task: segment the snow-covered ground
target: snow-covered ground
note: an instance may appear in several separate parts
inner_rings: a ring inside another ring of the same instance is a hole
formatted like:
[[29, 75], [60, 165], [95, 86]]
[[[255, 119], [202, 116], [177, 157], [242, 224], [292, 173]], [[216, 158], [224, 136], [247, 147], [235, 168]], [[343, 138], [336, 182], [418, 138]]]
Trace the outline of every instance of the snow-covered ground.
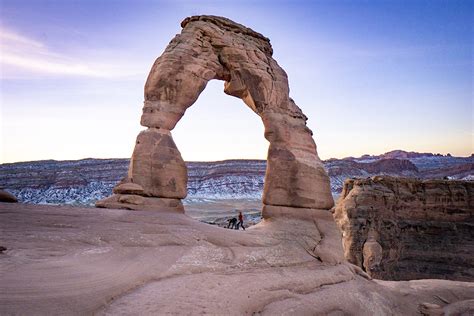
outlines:
[[[22, 203], [94, 206], [95, 201], [111, 195], [113, 186], [127, 173], [129, 159], [85, 159], [74, 161], [40, 161], [0, 165], [0, 186], [15, 195]], [[358, 158], [332, 159], [324, 162], [330, 178], [333, 195], [340, 193], [345, 179], [353, 177], [364, 178], [379, 174], [425, 178], [441, 178], [474, 180], [474, 157], [459, 157], [413, 154], [408, 158], [393, 158], [393, 154], [387, 159], [384, 155]], [[262, 160], [229, 160], [214, 162], [188, 162], [188, 197], [183, 201], [185, 205], [223, 200], [237, 200], [260, 201], [263, 189], [266, 161]]]
[[34, 188], [12, 189], [8, 190], [18, 198], [22, 203], [37, 204], [71, 205], [93, 206], [96, 201], [112, 194], [112, 190], [116, 183], [114, 182], [99, 182], [95, 181], [85, 184], [87, 185], [65, 188]]

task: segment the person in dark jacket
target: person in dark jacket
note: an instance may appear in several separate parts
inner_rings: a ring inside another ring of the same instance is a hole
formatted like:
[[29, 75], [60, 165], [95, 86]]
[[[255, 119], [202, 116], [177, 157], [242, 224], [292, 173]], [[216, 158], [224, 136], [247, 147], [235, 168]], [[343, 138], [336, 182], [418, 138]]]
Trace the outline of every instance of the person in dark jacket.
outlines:
[[234, 229], [237, 223], [237, 218], [234, 217], [228, 220], [228, 224], [227, 228]]

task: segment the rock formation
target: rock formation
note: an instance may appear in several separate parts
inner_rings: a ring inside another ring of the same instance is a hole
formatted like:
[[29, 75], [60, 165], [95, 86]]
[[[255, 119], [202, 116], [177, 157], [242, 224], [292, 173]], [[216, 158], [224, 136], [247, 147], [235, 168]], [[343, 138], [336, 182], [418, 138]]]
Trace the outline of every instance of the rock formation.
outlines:
[[250, 29], [223, 17], [207, 16], [192, 16], [181, 22], [182, 30], [170, 43], [162, 55], [155, 62], [149, 74], [145, 87], [145, 100], [140, 124], [149, 128], [138, 135], [127, 177], [114, 190], [115, 195], [96, 204], [100, 207], [142, 208], [153, 208], [156, 198], [161, 199], [160, 205], [182, 208], [180, 200], [186, 196], [187, 173], [185, 164], [172, 138], [171, 132], [188, 108], [195, 102], [210, 80], [216, 79], [224, 81], [224, 93], [240, 98], [261, 118], [265, 128], [265, 138], [270, 142], [263, 197], [268, 214], [278, 214], [281, 207], [291, 208], [297, 211], [301, 208], [312, 209], [330, 209], [333, 205], [328, 177], [318, 156], [312, 132], [306, 125], [307, 118], [289, 96], [288, 76], [272, 57], [273, 52], [269, 39]]
[[346, 181], [341, 195], [335, 208], [334, 217], [343, 234], [343, 245], [346, 259], [362, 268], [371, 276], [378, 279], [401, 280], [428, 278], [436, 278], [469, 281], [474, 281], [474, 181], [442, 180], [421, 180], [383, 176], [377, 176], [371, 178]]
[[8, 192], [0, 188], [0, 202], [14, 203], [18, 202], [17, 198], [15, 196]]

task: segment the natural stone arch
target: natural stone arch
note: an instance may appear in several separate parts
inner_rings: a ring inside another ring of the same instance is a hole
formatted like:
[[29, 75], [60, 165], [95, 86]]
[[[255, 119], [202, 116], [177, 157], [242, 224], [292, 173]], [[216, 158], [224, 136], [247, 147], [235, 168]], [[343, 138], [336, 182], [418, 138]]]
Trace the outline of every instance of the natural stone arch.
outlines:
[[330, 209], [333, 205], [328, 176], [318, 156], [312, 132], [306, 125], [307, 118], [289, 96], [288, 76], [272, 57], [273, 52], [269, 39], [250, 29], [223, 17], [207, 16], [192, 16], [181, 22], [182, 30], [169, 44], [162, 55], [155, 61], [145, 85], [145, 98], [141, 124], [149, 128], [139, 134], [130, 164], [128, 175], [114, 190], [115, 195], [96, 204], [101, 207], [140, 209], [165, 208], [183, 209], [180, 200], [187, 195], [187, 171], [183, 160], [171, 136], [171, 132], [188, 108], [195, 102], [210, 80], [215, 79], [223, 80], [225, 93], [242, 99], [262, 120], [265, 130], [265, 137], [270, 143], [268, 154], [263, 196], [264, 216], [302, 211], [302, 209]]

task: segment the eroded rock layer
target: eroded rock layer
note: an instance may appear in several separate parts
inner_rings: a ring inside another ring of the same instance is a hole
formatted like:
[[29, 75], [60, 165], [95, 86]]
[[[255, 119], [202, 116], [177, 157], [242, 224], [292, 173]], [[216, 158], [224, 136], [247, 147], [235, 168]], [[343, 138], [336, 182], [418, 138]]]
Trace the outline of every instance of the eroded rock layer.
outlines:
[[349, 261], [361, 267], [371, 276], [378, 279], [399, 280], [434, 278], [468, 281], [474, 281], [474, 181], [438, 180], [421, 180], [383, 176], [377, 176], [371, 178], [354, 180], [350, 179], [345, 182], [342, 194], [335, 208], [334, 217], [343, 234], [343, 241], [345, 256]]
[[[182, 32], [171, 41], [164, 52], [155, 62], [149, 74], [145, 87], [145, 99], [141, 124], [149, 129], [138, 136], [127, 178], [114, 190], [118, 194], [131, 194], [161, 198], [181, 199], [185, 197], [187, 178], [186, 167], [173, 141], [171, 132], [189, 107], [195, 102], [210, 80], [216, 79], [224, 81], [224, 93], [240, 98], [261, 118], [265, 128], [265, 137], [270, 143], [263, 196], [263, 203], [267, 205], [317, 209], [330, 209], [333, 205], [328, 176], [318, 156], [312, 132], [306, 125], [307, 118], [290, 97], [287, 75], [272, 57], [273, 51], [268, 38], [244, 26], [222, 17], [210, 16], [193, 16], [182, 21]], [[98, 204], [103, 207], [108, 207], [109, 203], [105, 200]]]

